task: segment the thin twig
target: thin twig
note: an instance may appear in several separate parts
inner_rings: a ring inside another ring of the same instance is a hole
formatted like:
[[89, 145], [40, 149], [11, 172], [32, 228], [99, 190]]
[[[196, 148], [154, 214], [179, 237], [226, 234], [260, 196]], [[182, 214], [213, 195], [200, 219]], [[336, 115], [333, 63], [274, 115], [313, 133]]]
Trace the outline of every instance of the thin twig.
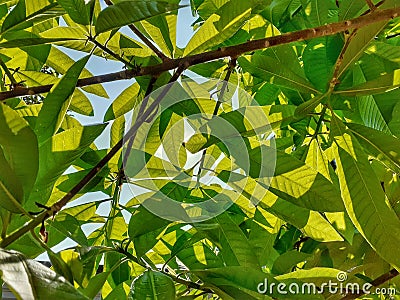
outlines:
[[89, 37], [88, 36], [88, 40], [93, 43], [96, 47], [100, 48], [100, 49], [124, 64], [129, 67], [133, 69], [137, 68], [135, 67], [137, 66], [131, 63], [131, 62], [126, 60], [122, 57], [116, 53], [109, 49], [104, 45], [103, 45], [96, 40], [95, 38]]
[[[351, 20], [329, 24], [317, 27], [284, 34], [263, 39], [255, 40], [232, 46], [224, 47], [211, 51], [176, 59], [170, 59], [162, 63], [156, 65], [141, 67], [103, 75], [80, 79], [76, 87], [81, 87], [96, 84], [120, 80], [124, 80], [139, 76], [159, 74], [166, 71], [174, 69], [181, 65], [185, 65], [188, 67], [210, 61], [220, 59], [226, 57], [237, 57], [245, 53], [270, 47], [273, 47], [294, 42], [332, 35], [349, 30], [359, 28], [374, 23], [396, 18], [400, 15], [400, 7], [383, 10], [377, 10], [367, 15], [364, 15]], [[53, 85], [40, 86], [25, 88], [19, 88], [12, 91], [0, 92], [0, 101], [15, 97], [27, 95], [31, 95], [49, 92]]]

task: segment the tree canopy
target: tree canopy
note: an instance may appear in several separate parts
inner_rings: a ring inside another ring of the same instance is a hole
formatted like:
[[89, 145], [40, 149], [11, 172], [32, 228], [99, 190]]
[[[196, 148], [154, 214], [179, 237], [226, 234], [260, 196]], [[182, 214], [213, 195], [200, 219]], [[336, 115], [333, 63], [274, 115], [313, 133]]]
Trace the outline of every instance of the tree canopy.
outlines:
[[[0, 278], [19, 299], [92, 299], [100, 293], [103, 299], [354, 299], [369, 293], [373, 299], [381, 299], [399, 289], [400, 253], [400, 21], [400, 3], [396, 0], [162, 0], [0, 0], [0, 229]], [[178, 47], [177, 34], [187, 8], [193, 13], [192, 34], [185, 47]], [[81, 120], [93, 120], [98, 98], [111, 98], [101, 123]], [[109, 97], [106, 82], [129, 82], [117, 97]], [[86, 68], [93, 59], [100, 60], [105, 74], [93, 74]], [[51, 269], [32, 259], [47, 253], [52, 265]], [[341, 287], [335, 291], [328, 289], [327, 282]], [[122, 64], [122, 69], [115, 70], [114, 60]], [[99, 140], [107, 141], [108, 147], [99, 147]]]

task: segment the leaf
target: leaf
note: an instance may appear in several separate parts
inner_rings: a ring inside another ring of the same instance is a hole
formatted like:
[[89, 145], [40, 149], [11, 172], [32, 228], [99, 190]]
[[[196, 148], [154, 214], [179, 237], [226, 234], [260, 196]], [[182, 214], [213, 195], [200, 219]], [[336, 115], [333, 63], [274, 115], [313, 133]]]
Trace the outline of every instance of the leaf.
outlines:
[[152, 299], [156, 300], [160, 299], [175, 299], [175, 287], [174, 283], [170, 277], [160, 272], [156, 272], [151, 270], [147, 270], [141, 275], [135, 279], [132, 283], [131, 289], [132, 295], [132, 299], [136, 300], [147, 299]]
[[388, 167], [397, 173], [400, 173], [400, 156], [398, 152], [392, 150], [396, 149], [400, 149], [400, 141], [398, 138], [375, 129], [354, 123], [346, 123], [347, 126], [363, 148], [365, 152], [373, 156], [384, 163]]
[[33, 46], [47, 44], [52, 44], [58, 42], [69, 40], [73, 40], [74, 39], [62, 38], [37, 38], [33, 38], [15, 39], [11, 39], [7, 41], [3, 42], [0, 42], [0, 48], [5, 48], [3, 49], [12, 48], [17, 48], [29, 46]]
[[146, 209], [141, 205], [131, 217], [129, 223], [128, 232], [129, 236], [132, 240], [137, 237], [156, 230], [161, 228], [165, 228], [169, 223], [169, 221], [161, 218], [153, 214]]
[[134, 1], [130, 0], [124, 0], [118, 2], [113, 5], [108, 7], [101, 11], [97, 19], [96, 28], [96, 33], [98, 34], [143, 20], [155, 16], [179, 9], [181, 6], [163, 1], [148, 1], [138, 0]]
[[231, 217], [226, 213], [224, 213], [215, 218], [218, 223], [221, 234], [219, 237], [219, 241], [222, 245], [221, 249], [221, 253], [223, 257], [226, 264], [232, 266], [242, 266], [248, 268], [256, 269], [260, 268], [258, 261], [254, 254], [252, 247], [247, 238], [237, 225], [233, 221]]
[[192, 37], [188, 43], [184, 51], [183, 56], [186, 56], [200, 53], [227, 40], [241, 28], [246, 20], [250, 17], [252, 8], [252, 1], [229, 1], [221, 7], [204, 22], [196, 33]]
[[383, 21], [379, 22], [370, 24], [358, 29], [354, 36], [353, 36], [346, 49], [343, 55], [343, 58], [338, 71], [338, 78], [350, 67], [357, 61], [364, 52], [364, 50], [368, 47], [370, 42], [374, 39], [377, 34], [383, 30], [387, 24], [387, 21]]
[[46, 0], [39, 0], [32, 2], [33, 1], [20, 0], [17, 4], [12, 10], [6, 17], [2, 23], [1, 32], [2, 33], [12, 30], [27, 28], [33, 25], [33, 22], [43, 21], [49, 19], [54, 18], [63, 14], [65, 14], [63, 10], [58, 9], [58, 5], [56, 2], [50, 3]]
[[190, 270], [199, 270], [216, 268], [225, 266], [221, 258], [214, 253], [209, 247], [209, 246], [204, 244], [200, 242], [194, 242], [188, 247], [178, 252], [177, 255], [178, 259]]
[[143, 97], [143, 93], [141, 93], [140, 85], [136, 82], [131, 85], [123, 91], [115, 99], [107, 110], [104, 117], [104, 121], [109, 121], [117, 118], [130, 111], [139, 104]]
[[[258, 203], [259, 206], [276, 216], [289, 223], [292, 224], [309, 236], [318, 241], [339, 241], [343, 240], [342, 238], [326, 219], [322, 217], [320, 213], [301, 207], [297, 198], [295, 203], [295, 201], [287, 201], [280, 198], [271, 192], [265, 190], [265, 187], [258, 183], [255, 179], [234, 173], [230, 174], [230, 178], [226, 171], [222, 171], [218, 177], [221, 179], [236, 191], [241, 193], [253, 203]], [[226, 178], [230, 179], [227, 183]], [[289, 200], [292, 198], [286, 197]]]
[[123, 139], [125, 131], [125, 118], [126, 117], [122, 116], [114, 120], [111, 127], [110, 140], [110, 146], [111, 148], [115, 146], [121, 139]]
[[141, 21], [140, 23], [143, 27], [144, 30], [159, 47], [164, 54], [168, 54], [170, 57], [174, 57], [175, 52], [176, 48], [176, 33], [177, 17], [177, 13], [172, 13], [168, 15], [162, 15], [156, 16], [146, 20]]
[[335, 10], [338, 8], [331, 1], [317, 0], [313, 0], [315, 1], [310, 1], [309, 6], [305, 9], [308, 17], [307, 19], [312, 27], [316, 27], [324, 25], [328, 23], [333, 22], [333, 20], [330, 20], [329, 15], [329, 10]]
[[380, 256], [384, 259], [398, 268], [400, 267], [398, 244], [400, 247], [400, 222], [393, 210], [388, 205], [385, 198], [385, 194], [362, 148], [352, 133], [348, 131], [340, 120], [334, 117], [331, 123], [332, 136], [336, 145], [335, 149], [337, 162], [337, 169], [342, 196], [348, 215], [357, 229]]
[[[37, 176], [39, 165], [39, 152], [37, 139], [33, 131], [25, 120], [19, 116], [17, 112], [4, 104], [0, 104], [0, 145], [5, 154], [2, 154], [6, 160], [2, 163], [8, 164], [11, 169], [10, 181], [14, 174], [16, 182], [22, 185], [25, 197], [27, 197], [31, 191], [35, 182]], [[4, 175], [8, 174], [5, 170]], [[19, 198], [17, 193], [15, 196]], [[19, 199], [22, 203], [22, 198]]]
[[23, 202], [23, 191], [22, 186], [19, 180], [9, 165], [4, 155], [3, 150], [0, 153], [0, 165], [2, 170], [2, 174], [0, 176], [0, 206], [5, 209], [11, 212], [18, 213], [24, 212], [21, 205]]
[[[295, 106], [289, 105], [273, 105], [269, 106], [252, 106], [242, 107], [236, 110], [229, 112], [220, 114], [217, 118], [213, 118], [198, 130], [200, 132], [193, 135], [185, 145], [186, 149], [193, 153], [195, 153], [212, 145], [219, 142], [219, 140], [226, 141], [230, 139], [235, 138], [239, 135], [246, 137], [253, 136], [257, 134], [268, 134], [275, 130], [288, 125], [292, 121], [295, 108]], [[224, 125], [222, 120], [229, 122], [235, 130], [234, 133], [228, 126]], [[203, 133], [209, 131], [209, 134], [201, 134]]]
[[[52, 68], [56, 71], [64, 75], [70, 67], [76, 62], [66, 54], [61, 51], [55, 47], [51, 47], [50, 53], [47, 59], [46, 64]], [[108, 98], [108, 95], [104, 88], [101, 84], [95, 84], [95, 85], [83, 87], [82, 89], [87, 92], [97, 95], [101, 97]], [[80, 78], [85, 77], [93, 77], [93, 74], [86, 69], [82, 70]]]
[[[255, 269], [238, 266], [227, 266], [229, 267], [215, 268], [207, 270], [193, 270], [192, 272], [198, 276], [201, 280], [207, 284], [217, 287], [216, 294], [220, 290], [232, 297], [231, 299], [271, 299], [266, 295], [269, 295], [277, 298], [281, 297], [278, 292], [273, 288], [273, 294], [269, 293], [268, 287], [265, 295], [258, 292], [258, 287], [266, 281], [270, 284], [278, 285], [279, 282], [269, 274]], [[302, 295], [292, 295], [293, 298], [298, 299]], [[290, 296], [290, 293], [284, 296]], [[230, 299], [224, 297], [222, 299]]]
[[110, 272], [103, 272], [98, 274], [97, 274], [91, 278], [87, 286], [83, 289], [82, 288], [82, 293], [86, 296], [91, 299], [94, 299], [99, 292], [103, 287], [107, 279], [110, 274]]
[[164, 135], [162, 139], [162, 145], [168, 160], [175, 166], [183, 168], [187, 161], [187, 156], [186, 149], [181, 145], [184, 140], [184, 131], [185, 131], [183, 119], [173, 113], [169, 124], [165, 131]]
[[306, 260], [310, 255], [311, 254], [300, 252], [295, 250], [291, 250], [291, 251], [286, 252], [279, 256], [275, 261], [272, 270], [273, 273], [279, 275], [290, 272], [296, 265], [302, 262], [306, 261]]
[[[304, 70], [307, 77], [319, 91], [324, 92], [328, 90], [333, 71], [333, 66], [334, 66], [343, 46], [343, 41], [341, 37], [337, 35], [311, 40], [307, 45], [303, 53]], [[316, 0], [311, 2], [317, 2]]]
[[384, 93], [395, 89], [400, 87], [400, 69], [397, 69], [392, 72], [382, 75], [375, 79], [373, 79], [361, 84], [355, 85], [343, 90], [338, 90], [334, 92], [337, 94], [348, 96], [363, 96]]
[[329, 162], [317, 138], [312, 140], [310, 144], [308, 149], [307, 154], [305, 161], [305, 163], [313, 168], [323, 175], [326, 178], [331, 181], [331, 176], [329, 170]]
[[38, 177], [29, 199], [30, 209], [34, 210], [35, 208], [34, 202], [37, 201], [44, 205], [49, 198], [54, 185], [57, 180], [73, 162], [83, 154], [87, 148], [101, 133], [107, 124], [99, 124], [101, 125], [96, 125], [81, 127], [74, 127], [57, 134], [52, 137], [42, 144], [39, 149], [39, 168]]
[[365, 0], [354, 0], [352, 1], [344, 1], [340, 2], [338, 14], [339, 16], [339, 20], [348, 20], [353, 18], [359, 15], [363, 8], [367, 9], [367, 4]]
[[314, 112], [315, 108], [324, 100], [327, 95], [326, 92], [325, 94], [319, 95], [315, 97], [314, 97], [307, 101], [300, 104], [296, 109], [294, 113], [295, 118], [300, 119], [301, 119], [307, 116], [313, 112]]
[[277, 151], [275, 173], [270, 184], [270, 191], [280, 197], [294, 204], [313, 210], [324, 212], [334, 212], [343, 211], [344, 207], [340, 197], [339, 190], [327, 179], [323, 175], [294, 157], [281, 151]]
[[75, 63], [52, 89], [44, 101], [44, 104], [38, 116], [36, 124], [35, 131], [38, 137], [39, 143], [42, 143], [56, 133], [59, 128], [71, 102], [71, 95], [73, 94], [78, 78], [89, 58], [88, 55]]
[[57, 229], [58, 233], [67, 237], [71, 239], [80, 245], [84, 246], [88, 246], [88, 241], [80, 225], [80, 224], [76, 218], [68, 214], [64, 213], [59, 213], [55, 221], [51, 223], [51, 226]]
[[238, 58], [239, 65], [243, 68], [244, 71], [248, 72], [252, 75], [268, 82], [275, 85], [288, 88], [292, 90], [308, 93], [319, 93], [308, 81], [300, 75], [294, 72], [279, 61], [275, 58], [269, 56], [261, 55], [256, 53], [250, 56], [242, 56]]
[[90, 1], [87, 5], [84, 0], [57, 0], [57, 1], [65, 10], [74, 22], [78, 23], [76, 24], [89, 25], [90, 23]]
[[62, 277], [40, 263], [26, 258], [18, 252], [9, 250], [0, 250], [0, 268], [1, 278], [7, 285], [18, 299], [50, 299], [55, 297], [60, 300], [85, 299], [89, 299], [80, 293], [68, 282]]

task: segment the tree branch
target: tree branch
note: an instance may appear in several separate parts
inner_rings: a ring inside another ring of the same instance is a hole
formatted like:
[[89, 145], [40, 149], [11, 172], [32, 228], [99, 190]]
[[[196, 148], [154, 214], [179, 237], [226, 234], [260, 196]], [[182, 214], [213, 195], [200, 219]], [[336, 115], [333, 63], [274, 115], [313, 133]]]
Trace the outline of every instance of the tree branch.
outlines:
[[[378, 10], [351, 20], [329, 24], [317, 27], [279, 35], [263, 39], [255, 40], [232, 46], [224, 47], [211, 51], [176, 59], [170, 59], [156, 65], [135, 68], [118, 72], [103, 75], [80, 79], [77, 84], [77, 87], [81, 87], [96, 84], [133, 78], [138, 76], [159, 74], [166, 71], [174, 69], [181, 65], [188, 67], [198, 64], [227, 57], [237, 57], [245, 53], [266, 48], [320, 37], [333, 35], [348, 30], [360, 28], [369, 24], [396, 18], [400, 15], [400, 7], [390, 9]], [[18, 87], [17, 89], [0, 93], [0, 101], [15, 97], [49, 92], [53, 85], [46, 85], [27, 88]]]
[[369, 7], [370, 11], [374, 11], [376, 8], [372, 1], [370, 0], [365, 0], [367, 3]]

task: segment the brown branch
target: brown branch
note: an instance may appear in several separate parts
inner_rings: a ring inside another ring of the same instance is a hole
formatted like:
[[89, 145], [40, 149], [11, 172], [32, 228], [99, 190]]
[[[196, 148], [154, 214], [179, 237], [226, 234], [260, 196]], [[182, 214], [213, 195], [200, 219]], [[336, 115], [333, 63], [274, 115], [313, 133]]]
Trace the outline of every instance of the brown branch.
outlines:
[[[226, 57], [237, 57], [245, 53], [270, 47], [326, 36], [337, 34], [348, 30], [360, 28], [369, 24], [391, 19], [396, 18], [400, 15], [400, 7], [390, 9], [378, 10], [367, 15], [364, 15], [351, 20], [329, 24], [317, 27], [284, 34], [263, 39], [255, 40], [241, 44], [227, 47], [223, 47], [212, 51], [176, 59], [170, 59], [159, 64], [145, 67], [140, 67], [113, 73], [81, 79], [78, 82], [77, 86], [80, 87], [113, 81], [128, 79], [139, 76], [159, 74], [166, 71], [174, 69], [181, 65], [189, 67], [198, 64]], [[53, 85], [46, 85], [27, 88], [19, 88], [12, 91], [0, 92], [0, 100], [26, 95], [30, 95], [49, 92]]]
[[367, 3], [371, 12], [375, 11], [376, 7], [371, 0], [365, 0]]
[[[40, 214], [34, 219], [5, 238], [0, 243], [0, 248], [5, 248], [32, 229], [41, 224], [46, 220], [56, 214], [84, 188], [123, 146], [125, 142], [135, 135], [137, 131], [144, 122], [148, 122], [150, 118], [154, 116], [154, 112], [171, 87], [171, 85], [167, 85], [158, 96], [155, 100], [137, 119], [135, 123], [128, 131], [126, 135], [109, 151], [105, 157], [98, 162], [80, 182], [76, 185], [62, 198], [54, 204], [51, 207]], [[171, 78], [169, 83], [175, 82], [186, 68], [186, 65], [180, 65]]]
[[[369, 283], [373, 286], [371, 287], [377, 287], [399, 275], [399, 272], [395, 269], [393, 269], [388, 272], [380, 276], [371, 282]], [[363, 292], [356, 294], [349, 294], [342, 298], [342, 300], [345, 300], [356, 299], [366, 294]]]

